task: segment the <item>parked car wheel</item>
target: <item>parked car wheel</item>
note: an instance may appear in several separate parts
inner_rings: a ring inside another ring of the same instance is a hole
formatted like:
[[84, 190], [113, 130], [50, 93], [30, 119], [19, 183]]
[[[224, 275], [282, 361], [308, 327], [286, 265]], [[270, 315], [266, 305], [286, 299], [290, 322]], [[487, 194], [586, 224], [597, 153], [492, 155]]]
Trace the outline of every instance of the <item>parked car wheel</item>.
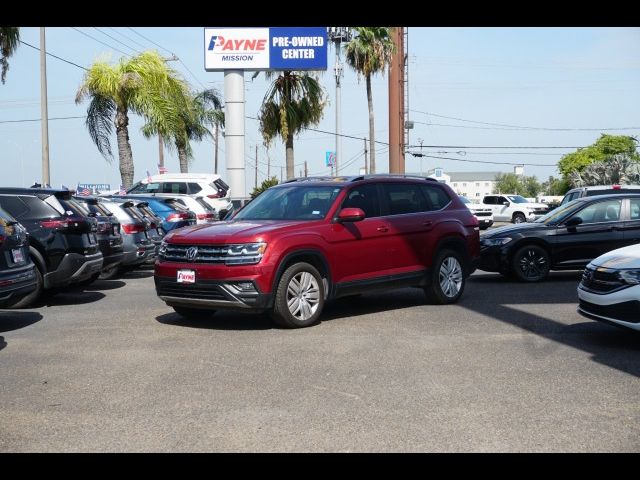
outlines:
[[274, 304], [271, 316], [275, 323], [286, 328], [298, 328], [307, 327], [317, 323], [324, 307], [324, 287], [321, 275], [315, 267], [305, 262], [299, 262], [287, 268], [278, 283]]
[[101, 272], [97, 272], [87, 279], [83, 281], [77, 283], [76, 285], [81, 286], [81, 287], [88, 286], [94, 282], [99, 278]]
[[515, 213], [513, 216], [512, 223], [516, 224], [519, 223], [524, 223], [526, 222], [526, 218], [524, 214], [522, 213]]
[[516, 251], [512, 258], [511, 265], [514, 276], [519, 280], [525, 282], [535, 282], [540, 281], [547, 277], [550, 269], [550, 257], [546, 250], [541, 246], [530, 244], [522, 247]]
[[44, 289], [43, 284], [43, 277], [38, 267], [35, 268], [36, 284], [36, 289], [20, 299], [12, 303], [8, 303], [7, 308], [28, 308], [35, 303], [42, 294]]
[[99, 279], [104, 280], [110, 280], [115, 278], [119, 273], [119, 265], [114, 266], [100, 272], [99, 277]]
[[429, 302], [437, 304], [449, 304], [454, 303], [459, 299], [463, 292], [466, 283], [462, 257], [458, 252], [446, 249], [439, 252], [434, 262], [430, 275], [430, 281], [424, 290], [427, 298]]
[[184, 318], [197, 320], [198, 319], [207, 319], [211, 317], [215, 314], [216, 310], [208, 310], [198, 309], [185, 307], [181, 307], [173, 306], [173, 310]]

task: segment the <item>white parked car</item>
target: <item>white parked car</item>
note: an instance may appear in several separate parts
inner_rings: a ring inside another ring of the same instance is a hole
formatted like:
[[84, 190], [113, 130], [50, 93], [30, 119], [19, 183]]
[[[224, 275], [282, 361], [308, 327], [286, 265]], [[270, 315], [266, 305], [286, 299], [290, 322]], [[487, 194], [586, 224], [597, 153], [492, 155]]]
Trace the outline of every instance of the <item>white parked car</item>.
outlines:
[[494, 222], [492, 210], [490, 207], [484, 205], [478, 204], [473, 203], [464, 196], [463, 195], [459, 195], [460, 200], [464, 203], [467, 208], [472, 212], [477, 219], [479, 223], [479, 228], [482, 230], [489, 228]]
[[176, 195], [172, 197], [179, 203], [191, 211], [196, 214], [197, 224], [212, 223], [218, 219], [214, 208], [204, 201], [204, 198], [200, 196], [194, 197], [187, 195]]
[[611, 251], [598, 257], [589, 263], [584, 271], [581, 283], [578, 288], [579, 305], [578, 312], [588, 318], [629, 328], [640, 331], [640, 243]]
[[482, 205], [491, 209], [493, 214], [494, 221], [515, 223], [532, 222], [546, 214], [549, 210], [548, 205], [541, 203], [533, 203], [520, 195], [510, 194], [497, 194], [493, 195], [488, 195], [483, 198]]
[[151, 176], [150, 179], [145, 178], [133, 185], [127, 192], [127, 194], [155, 194], [159, 196], [167, 196], [174, 197], [178, 194], [187, 195], [194, 197], [199, 196], [215, 209], [217, 216], [222, 211], [231, 211], [233, 208], [230, 197], [230, 190], [228, 185], [221, 179], [220, 175], [212, 174], [186, 173], [174, 173], [170, 174], [160, 174]]

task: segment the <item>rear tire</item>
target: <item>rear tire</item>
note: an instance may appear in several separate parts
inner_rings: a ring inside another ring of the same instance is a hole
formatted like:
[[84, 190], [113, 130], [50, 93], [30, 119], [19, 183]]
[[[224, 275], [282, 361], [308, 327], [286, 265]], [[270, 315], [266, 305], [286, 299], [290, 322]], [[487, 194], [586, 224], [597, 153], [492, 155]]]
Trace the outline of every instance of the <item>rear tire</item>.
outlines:
[[546, 250], [541, 246], [530, 244], [519, 248], [512, 257], [511, 266], [513, 274], [519, 281], [526, 282], [537, 282], [545, 279], [548, 275], [550, 268], [550, 257]]
[[94, 282], [99, 278], [100, 274], [100, 272], [94, 273], [91, 277], [76, 284], [75, 285], [79, 286], [84, 287], [88, 286]]
[[273, 308], [270, 315], [275, 324], [287, 328], [303, 328], [313, 325], [318, 322], [324, 306], [325, 294], [322, 277], [316, 268], [310, 264], [301, 261], [287, 268], [278, 282]]
[[201, 320], [205, 320], [211, 318], [215, 314], [216, 310], [207, 310], [199, 309], [184, 307], [179, 307], [173, 306], [174, 311], [183, 317], [188, 319]]
[[42, 294], [44, 290], [43, 277], [37, 265], [35, 269], [36, 283], [36, 289], [28, 294], [17, 301], [7, 303], [7, 308], [17, 309], [28, 308], [32, 305], [39, 299]]
[[119, 265], [114, 266], [100, 272], [99, 276], [98, 278], [102, 280], [110, 280], [115, 278], [119, 273]]
[[439, 252], [433, 264], [428, 285], [424, 289], [428, 302], [435, 304], [449, 304], [457, 302], [463, 292], [466, 283], [464, 262], [461, 254], [453, 250], [446, 249]]

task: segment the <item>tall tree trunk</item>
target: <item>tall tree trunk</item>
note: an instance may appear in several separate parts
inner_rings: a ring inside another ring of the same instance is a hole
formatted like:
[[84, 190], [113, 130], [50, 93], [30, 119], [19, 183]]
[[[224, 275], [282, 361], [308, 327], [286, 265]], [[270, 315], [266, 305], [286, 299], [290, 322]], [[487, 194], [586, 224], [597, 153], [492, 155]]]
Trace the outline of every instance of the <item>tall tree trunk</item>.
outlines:
[[179, 161], [180, 167], [180, 172], [183, 173], [188, 173], [188, 158], [186, 150], [186, 146], [177, 144], [176, 145], [178, 152]]
[[370, 136], [369, 140], [370, 144], [370, 174], [376, 174], [375, 157], [375, 139], [374, 116], [371, 83], [371, 76], [367, 74], [366, 79], [367, 96], [369, 113], [369, 130]]
[[286, 140], [286, 160], [287, 180], [291, 179], [295, 177], [294, 166], [294, 161], [293, 138], [293, 133], [290, 132]]
[[119, 166], [122, 183], [127, 190], [133, 185], [134, 175], [134, 167], [130, 142], [129, 143], [128, 126], [129, 121], [127, 114], [127, 109], [122, 107], [118, 106], [116, 111], [115, 124], [117, 137], [119, 160]]

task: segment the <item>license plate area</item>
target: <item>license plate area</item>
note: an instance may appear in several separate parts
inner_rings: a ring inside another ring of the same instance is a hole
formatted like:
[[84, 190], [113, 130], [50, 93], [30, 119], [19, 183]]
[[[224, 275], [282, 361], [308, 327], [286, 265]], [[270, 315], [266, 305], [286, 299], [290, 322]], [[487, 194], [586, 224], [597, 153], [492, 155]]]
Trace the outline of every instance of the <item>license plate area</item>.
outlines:
[[177, 283], [193, 284], [196, 281], [195, 276], [195, 271], [193, 270], [182, 269], [177, 271]]
[[25, 258], [22, 249], [12, 249], [11, 253], [12, 255], [13, 262], [17, 264], [25, 262]]

